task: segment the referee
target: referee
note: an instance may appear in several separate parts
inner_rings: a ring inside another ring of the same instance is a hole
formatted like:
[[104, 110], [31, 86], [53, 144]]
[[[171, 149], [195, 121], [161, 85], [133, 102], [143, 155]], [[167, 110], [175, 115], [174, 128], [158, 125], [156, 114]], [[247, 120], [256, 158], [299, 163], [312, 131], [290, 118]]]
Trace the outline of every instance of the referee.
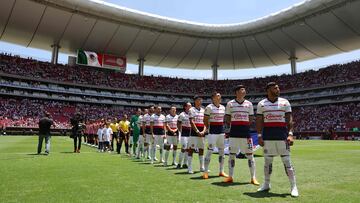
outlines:
[[54, 124], [52, 118], [51, 120], [50, 115], [48, 112], [44, 112], [44, 117], [39, 120], [39, 134], [38, 147], [37, 154], [41, 154], [42, 148], [42, 144], [45, 137], [45, 153], [47, 156], [50, 152], [50, 141], [51, 137], [50, 130], [51, 126]]

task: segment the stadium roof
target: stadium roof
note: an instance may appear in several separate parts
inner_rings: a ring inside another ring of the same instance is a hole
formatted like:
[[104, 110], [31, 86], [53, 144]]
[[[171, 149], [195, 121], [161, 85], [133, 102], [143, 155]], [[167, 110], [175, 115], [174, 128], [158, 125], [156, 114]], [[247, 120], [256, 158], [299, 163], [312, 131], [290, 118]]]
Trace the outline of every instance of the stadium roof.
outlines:
[[60, 44], [61, 52], [74, 54], [77, 49], [91, 50], [99, 52], [120, 55], [126, 55], [130, 63], [137, 63], [138, 58], [145, 58], [146, 65], [175, 68], [208, 69], [214, 64], [218, 64], [220, 69], [235, 69], [279, 65], [289, 63], [289, 57], [297, 57], [299, 61], [307, 60], [353, 50], [360, 48], [360, 0], [309, 0], [256, 20], [235, 24], [205, 24], [168, 18], [134, 10], [96, 0], [7, 0], [1, 2], [0, 13], [0, 40], [36, 48], [51, 50], [51, 44]]

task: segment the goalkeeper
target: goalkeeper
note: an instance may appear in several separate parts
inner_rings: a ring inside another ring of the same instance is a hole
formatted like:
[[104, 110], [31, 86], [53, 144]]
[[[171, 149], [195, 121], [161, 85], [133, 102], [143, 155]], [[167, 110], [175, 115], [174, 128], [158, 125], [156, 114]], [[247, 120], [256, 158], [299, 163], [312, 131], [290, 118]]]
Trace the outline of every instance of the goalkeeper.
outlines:
[[132, 139], [133, 139], [131, 143], [134, 145], [129, 147], [131, 148], [132, 147], [133, 155], [134, 156], [136, 156], [137, 149], [138, 145], [138, 143], [140, 132], [140, 127], [139, 122], [140, 124], [139, 117], [141, 114], [141, 109], [139, 109], [136, 111], [136, 115], [134, 115], [131, 117], [130, 126], [132, 130], [132, 135], [133, 133]]

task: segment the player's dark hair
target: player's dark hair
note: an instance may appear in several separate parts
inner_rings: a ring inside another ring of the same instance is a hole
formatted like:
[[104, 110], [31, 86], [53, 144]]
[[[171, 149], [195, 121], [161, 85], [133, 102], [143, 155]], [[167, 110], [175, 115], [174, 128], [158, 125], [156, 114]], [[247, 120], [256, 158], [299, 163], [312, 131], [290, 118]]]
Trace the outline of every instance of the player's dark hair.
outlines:
[[239, 90], [243, 88], [246, 89], [246, 87], [245, 86], [241, 84], [241, 85], [234, 86], [236, 87], [233, 89], [234, 93], [235, 93]]
[[268, 83], [267, 84], [265, 89], [267, 92], [268, 89], [272, 87], [277, 85], [277, 83], [275, 82], [270, 82]]

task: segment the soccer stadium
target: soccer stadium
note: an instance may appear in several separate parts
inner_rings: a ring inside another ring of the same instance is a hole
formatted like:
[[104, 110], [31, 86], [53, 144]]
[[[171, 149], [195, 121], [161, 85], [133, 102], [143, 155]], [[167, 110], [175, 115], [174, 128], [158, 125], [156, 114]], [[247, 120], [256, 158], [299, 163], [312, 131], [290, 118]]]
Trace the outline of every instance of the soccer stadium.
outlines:
[[[1, 0], [0, 10], [0, 202], [360, 202], [360, 12], [360, 0], [313, 0], [189, 1], [65, 0]], [[242, 12], [248, 18], [239, 18]]]

